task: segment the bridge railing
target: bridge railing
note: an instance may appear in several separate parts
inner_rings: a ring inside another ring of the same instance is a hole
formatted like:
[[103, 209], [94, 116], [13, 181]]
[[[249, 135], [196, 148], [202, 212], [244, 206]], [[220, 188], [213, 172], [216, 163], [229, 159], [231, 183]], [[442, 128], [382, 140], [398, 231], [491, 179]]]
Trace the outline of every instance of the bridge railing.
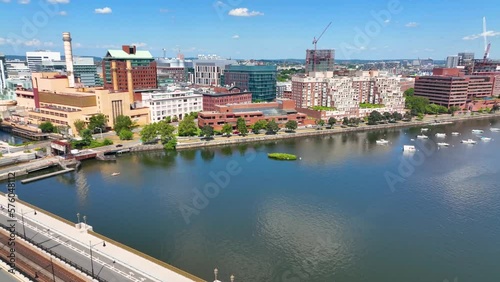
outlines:
[[[57, 258], [75, 269], [76, 269], [92, 278], [96, 279], [100, 282], [108, 282], [107, 280], [101, 277], [93, 277], [92, 273], [88, 270], [55, 252], [49, 248], [46, 247], [40, 244], [29, 238], [25, 237], [20, 233], [16, 230], [16, 236], [22, 238], [29, 243], [44, 251], [54, 257]], [[1, 223], [0, 222], [0, 227], [10, 232], [11, 230], [5, 225]], [[32, 276], [28, 275], [27, 276], [29, 278]], [[21, 272], [18, 268], [17, 271]], [[26, 276], [26, 275], [22, 273], [20, 274], [22, 274]]]

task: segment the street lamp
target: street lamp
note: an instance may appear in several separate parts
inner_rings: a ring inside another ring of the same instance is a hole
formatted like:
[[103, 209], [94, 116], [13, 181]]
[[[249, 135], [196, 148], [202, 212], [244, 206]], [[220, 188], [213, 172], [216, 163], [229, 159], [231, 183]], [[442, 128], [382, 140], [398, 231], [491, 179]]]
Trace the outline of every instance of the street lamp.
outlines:
[[[26, 237], [25, 226], [24, 219], [24, 215], [32, 211], [24, 212], [23, 214], [23, 210], [21, 209], [22, 222], [23, 228], [23, 234], [25, 239]], [[37, 210], [33, 210], [35, 216], [37, 214], [36, 211]]]
[[78, 223], [79, 225], [80, 223], [80, 213], [75, 214], [77, 215]]
[[230, 281], [233, 282], [234, 282], [235, 276], [233, 275], [230, 276]]
[[[92, 272], [92, 278], [96, 278], [94, 276], [93, 257], [92, 248], [93, 247], [97, 245], [101, 243], [99, 243], [92, 245], [90, 240], [89, 243], [90, 249], [89, 247], [90, 253], [91, 270]], [[106, 247], [106, 245], [104, 241], [102, 243], [103, 248], [104, 247]]]
[[217, 280], [218, 270], [216, 267], [214, 270], [214, 274], [215, 278], [214, 282], [215, 282], [219, 281]]

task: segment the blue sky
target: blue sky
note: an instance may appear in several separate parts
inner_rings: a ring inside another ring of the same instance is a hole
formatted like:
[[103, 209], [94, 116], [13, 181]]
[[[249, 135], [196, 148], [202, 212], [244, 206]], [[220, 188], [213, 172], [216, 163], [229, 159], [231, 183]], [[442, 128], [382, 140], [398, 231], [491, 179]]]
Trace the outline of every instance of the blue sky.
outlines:
[[328, 23], [333, 23], [318, 43], [318, 48], [335, 49], [337, 59], [379, 59], [424, 58], [443, 59], [448, 55], [464, 51], [476, 52], [476, 57], [483, 57], [484, 43], [482, 36], [482, 18], [486, 16], [488, 40], [492, 45], [490, 58], [500, 58], [500, 6], [494, 1], [436, 0], [365, 0], [314, 0], [310, 1], [284, 0], [149, 0], [133, 1], [99, 0], [0, 0], [0, 53], [22, 55], [27, 51], [42, 49], [62, 51], [61, 32], [70, 31], [73, 39], [73, 51], [75, 55], [104, 56], [108, 48], [119, 48], [123, 44], [137, 44], [139, 49], [147, 49], [156, 57], [163, 56], [162, 48], [167, 48], [167, 56], [174, 56], [179, 48], [187, 57], [199, 54], [216, 54], [226, 57], [247, 59], [304, 58], [306, 48], [313, 48], [312, 41], [315, 36], [319, 36]]

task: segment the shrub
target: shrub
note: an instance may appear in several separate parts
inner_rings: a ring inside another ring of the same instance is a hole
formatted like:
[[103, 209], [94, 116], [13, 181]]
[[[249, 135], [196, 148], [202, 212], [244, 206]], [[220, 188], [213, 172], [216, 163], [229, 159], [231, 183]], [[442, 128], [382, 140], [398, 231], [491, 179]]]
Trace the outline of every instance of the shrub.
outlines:
[[269, 158], [279, 160], [296, 160], [297, 158], [296, 156], [292, 154], [280, 153], [269, 153], [268, 156]]

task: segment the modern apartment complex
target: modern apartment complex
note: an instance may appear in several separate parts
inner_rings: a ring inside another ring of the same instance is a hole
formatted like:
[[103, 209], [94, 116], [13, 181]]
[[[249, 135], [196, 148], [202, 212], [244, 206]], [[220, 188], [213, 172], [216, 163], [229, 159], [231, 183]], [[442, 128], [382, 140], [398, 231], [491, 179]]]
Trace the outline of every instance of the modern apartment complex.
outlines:
[[277, 82], [276, 85], [276, 98], [284, 98], [284, 93], [286, 92], [290, 92], [292, 89], [292, 85], [291, 81], [287, 81], [285, 82]]
[[[403, 92], [401, 88], [402, 77], [390, 76], [374, 71], [360, 71], [354, 76], [334, 76], [332, 72], [311, 72], [306, 75], [300, 75], [292, 77], [292, 99], [296, 102], [298, 110], [318, 118], [325, 118], [332, 116], [337, 118], [350, 117], [361, 117], [365, 115], [365, 111], [360, 111], [360, 103], [379, 104], [381, 108], [377, 110], [392, 112], [404, 112], [404, 101]], [[319, 111], [313, 109], [317, 106], [332, 108]]]
[[37, 51], [31, 52], [26, 52], [26, 61], [29, 69], [33, 72], [37, 71], [41, 71], [42, 66], [42, 62], [49, 61], [61, 61], [61, 56], [60, 52], [54, 52], [48, 51], [41, 50]]
[[227, 65], [237, 64], [237, 61], [229, 59], [224, 59], [218, 56], [214, 55], [209, 56], [199, 55], [197, 60], [193, 60], [194, 76], [194, 84], [198, 85], [207, 86], [217, 86], [221, 85], [221, 78]]
[[191, 112], [198, 112], [203, 110], [203, 97], [201, 94], [197, 94], [192, 90], [175, 90], [173, 91], [155, 91], [148, 93], [142, 93], [142, 106], [150, 108], [150, 122], [156, 122], [164, 119], [167, 117], [177, 117], [181, 119]]
[[[79, 85], [87, 87], [102, 86], [102, 80], [97, 72], [97, 67], [95, 64], [93, 57], [73, 57], [73, 73], [76, 81]], [[64, 59], [59, 61], [43, 61], [41, 64], [41, 72], [59, 72], [62, 74], [66, 74], [67, 70], [67, 63]]]
[[243, 91], [248, 91], [252, 93], [252, 101], [273, 101], [276, 97], [276, 80], [277, 70], [276, 66], [270, 65], [229, 65], [224, 72], [224, 85], [235, 86], [239, 88]]
[[334, 70], [334, 60], [335, 52], [332, 48], [327, 50], [306, 50], [306, 58], [305, 69], [306, 73], [311, 72], [326, 72], [326, 71], [330, 72]]
[[135, 90], [156, 89], [157, 87], [157, 69], [155, 60], [149, 51], [136, 50], [136, 46], [123, 45], [121, 50], [108, 50], [106, 55], [103, 59], [102, 63], [103, 73], [103, 80], [104, 88], [113, 91], [128, 91], [131, 87]]

